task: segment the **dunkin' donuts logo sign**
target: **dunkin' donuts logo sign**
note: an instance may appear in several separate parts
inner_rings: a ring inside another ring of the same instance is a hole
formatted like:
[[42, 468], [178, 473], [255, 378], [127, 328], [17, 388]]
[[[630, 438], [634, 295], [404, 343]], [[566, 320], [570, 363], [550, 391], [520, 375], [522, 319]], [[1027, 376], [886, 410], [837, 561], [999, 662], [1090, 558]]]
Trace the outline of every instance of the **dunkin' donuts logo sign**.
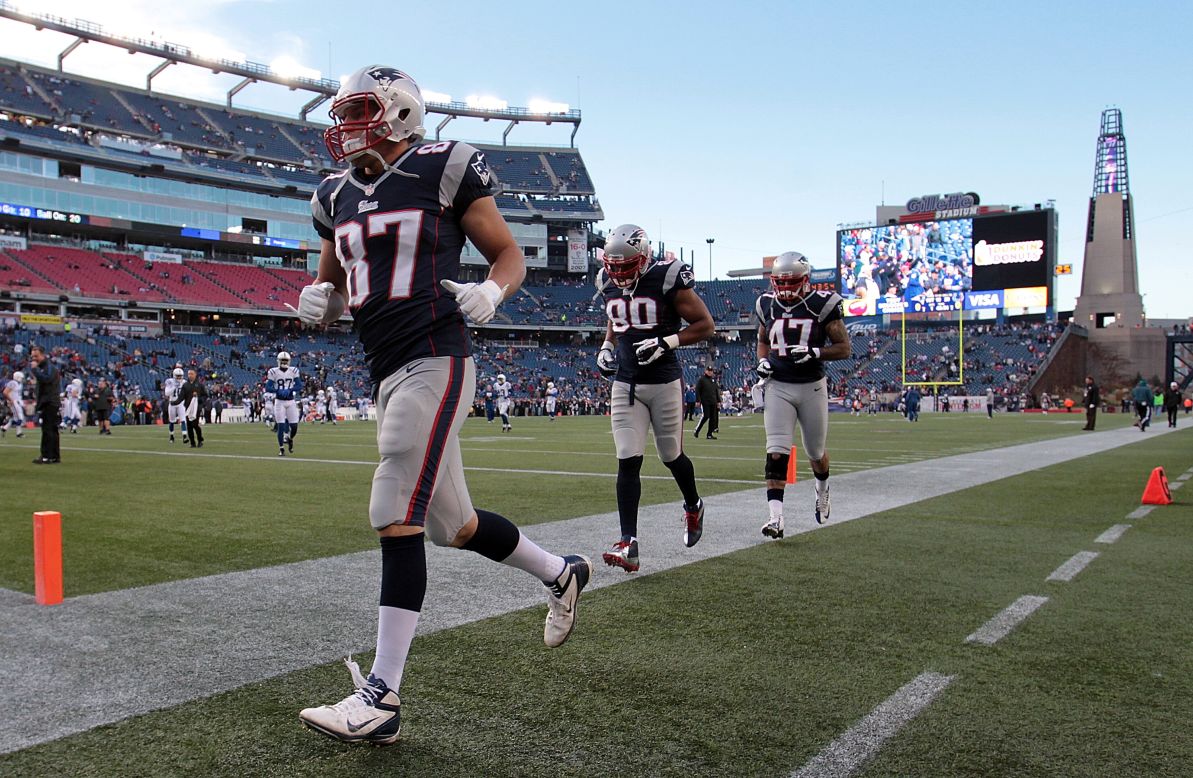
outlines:
[[1038, 262], [1042, 258], [1044, 250], [1044, 240], [1031, 240], [1005, 243], [991, 244], [981, 240], [974, 244], [974, 266], [984, 266]]

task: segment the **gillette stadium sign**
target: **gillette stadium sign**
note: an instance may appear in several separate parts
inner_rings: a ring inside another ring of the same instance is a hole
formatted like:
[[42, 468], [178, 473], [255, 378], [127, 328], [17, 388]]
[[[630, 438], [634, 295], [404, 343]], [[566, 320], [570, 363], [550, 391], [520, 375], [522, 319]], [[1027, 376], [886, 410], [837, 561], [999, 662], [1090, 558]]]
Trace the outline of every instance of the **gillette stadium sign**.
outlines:
[[958, 192], [953, 194], [935, 195], [926, 195], [910, 199], [905, 206], [909, 214], [932, 217], [938, 220], [977, 216], [980, 197], [974, 192], [964, 193]]

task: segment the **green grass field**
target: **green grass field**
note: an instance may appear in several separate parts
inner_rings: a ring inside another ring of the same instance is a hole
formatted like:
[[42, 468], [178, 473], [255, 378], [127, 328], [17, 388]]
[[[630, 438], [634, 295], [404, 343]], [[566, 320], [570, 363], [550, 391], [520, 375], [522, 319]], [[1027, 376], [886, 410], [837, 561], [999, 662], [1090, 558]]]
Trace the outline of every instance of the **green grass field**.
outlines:
[[[296, 709], [344, 691], [347, 675], [340, 664], [322, 665], [0, 757], [0, 775], [359, 775], [376, 770], [387, 774], [453, 776], [666, 775], [788, 775], [912, 677], [929, 670], [957, 676], [937, 701], [883, 748], [864, 775], [1187, 775], [1193, 762], [1193, 642], [1188, 571], [1193, 569], [1193, 511], [1185, 494], [1139, 521], [1114, 545], [1094, 546], [1093, 539], [1136, 507], [1148, 471], [1161, 464], [1174, 476], [1193, 466], [1193, 432], [1183, 431], [1098, 454], [871, 516], [585, 594], [584, 631], [558, 652], [526, 641], [541, 627], [542, 608], [523, 610], [417, 639], [403, 689], [403, 741], [390, 749], [342, 746], [300, 728]], [[65, 438], [62, 467], [29, 466], [34, 449], [8, 439], [0, 448], [6, 498], [0, 513], [0, 587], [32, 592], [30, 512], [50, 508], [65, 514], [67, 596], [374, 548], [365, 512], [374, 453], [371, 424], [303, 429], [294, 459], [277, 459], [273, 440], [261, 426], [210, 427], [204, 450], [172, 457], [161, 430], [119, 429], [110, 439], [88, 434]], [[469, 480], [476, 502], [527, 524], [593, 514], [614, 509], [612, 446], [606, 419], [518, 420], [511, 436], [471, 419], [463, 432], [466, 463]], [[1079, 416], [974, 416], [926, 416], [917, 426], [892, 418], [833, 417], [829, 441], [837, 473], [1078, 434]], [[719, 442], [687, 440], [706, 494], [760, 486], [761, 418], [726, 419]], [[1048, 595], [1050, 602], [1002, 641], [991, 647], [964, 644], [965, 636], [1022, 594]], [[1045, 582], [1048, 573], [1081, 549], [1102, 553], [1071, 583]], [[644, 483], [644, 502], [677, 501], [675, 486], [666, 479]], [[649, 459], [643, 474], [665, 477], [666, 469]], [[1099, 428], [1127, 425], [1120, 417], [1103, 416]]]

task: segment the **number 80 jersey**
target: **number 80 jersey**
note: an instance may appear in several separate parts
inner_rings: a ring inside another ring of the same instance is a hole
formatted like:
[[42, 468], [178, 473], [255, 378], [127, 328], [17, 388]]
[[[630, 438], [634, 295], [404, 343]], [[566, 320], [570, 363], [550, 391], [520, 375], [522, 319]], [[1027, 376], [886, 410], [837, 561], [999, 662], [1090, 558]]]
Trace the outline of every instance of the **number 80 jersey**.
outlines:
[[635, 285], [623, 290], [609, 280], [603, 269], [597, 274], [596, 287], [604, 299], [605, 310], [617, 340], [618, 370], [614, 380], [628, 383], [651, 384], [669, 383], [682, 377], [682, 371], [674, 352], [669, 352], [648, 366], [637, 365], [635, 349], [639, 342], [654, 337], [662, 338], [680, 332], [682, 319], [674, 304], [674, 296], [679, 290], [695, 288], [693, 272], [688, 265], [673, 260], [668, 262], [653, 262], [641, 275]]
[[795, 304], [788, 306], [779, 303], [772, 292], [763, 293], [756, 301], [755, 312], [770, 347], [769, 360], [773, 368], [773, 379], [784, 383], [810, 383], [820, 380], [825, 374], [822, 359], [812, 358], [797, 364], [792, 356], [796, 348], [823, 348], [828, 340], [826, 328], [829, 323], [843, 318], [841, 297], [835, 292], [818, 291], [810, 294]]
[[460, 221], [473, 202], [493, 194], [489, 171], [482, 153], [467, 144], [449, 141], [416, 145], [396, 160], [387, 171], [373, 178], [354, 168], [328, 177], [319, 185], [311, 201], [314, 228], [321, 237], [332, 242], [347, 277], [348, 304], [375, 385], [411, 360], [435, 356], [469, 356], [471, 348], [463, 317], [454, 298], [440, 287], [440, 279], [457, 279], [461, 252], [467, 238]]

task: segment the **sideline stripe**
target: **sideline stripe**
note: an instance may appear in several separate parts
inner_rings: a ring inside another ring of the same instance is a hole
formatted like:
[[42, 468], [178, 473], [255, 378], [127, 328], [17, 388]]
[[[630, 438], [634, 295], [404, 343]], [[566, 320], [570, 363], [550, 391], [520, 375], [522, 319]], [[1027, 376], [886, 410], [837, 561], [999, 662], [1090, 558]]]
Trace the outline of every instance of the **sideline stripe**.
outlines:
[[1048, 601], [1047, 597], [1031, 595], [1024, 595], [987, 622], [975, 632], [966, 637], [965, 642], [970, 643], [976, 642], [985, 645], [993, 645], [1008, 634], [1037, 609]]
[[1076, 554], [1051, 573], [1046, 579], [1048, 581], [1059, 581], [1066, 582], [1070, 581], [1079, 573], [1091, 562], [1099, 556], [1099, 552], [1082, 551]]
[[1176, 481], [1178, 482], [1173, 482], [1169, 484], [1169, 488], [1170, 492], [1175, 491], [1179, 489], [1184, 486], [1185, 481]]
[[1115, 524], [1100, 535], [1095, 539], [1094, 543], [1111, 544], [1117, 541], [1131, 525], [1127, 524]]
[[792, 778], [834, 778], [854, 775], [879, 751], [886, 741], [895, 735], [925, 709], [956, 677], [926, 671], [909, 682], [880, 704], [856, 724], [834, 740], [804, 766], [791, 774]]
[[1146, 517], [1156, 506], [1148, 505], [1136, 509], [1126, 516], [1127, 519], [1140, 519]]
[[1193, 478], [1193, 472], [1186, 472], [1178, 476], [1176, 480], [1182, 482], [1187, 481], [1191, 478]]
[[[172, 451], [158, 451], [88, 447], [71, 447], [63, 451], [77, 451], [155, 456], [249, 460], [276, 462], [299, 462], [325, 464], [364, 465], [375, 468], [379, 462], [375, 460], [356, 460], [246, 455]], [[616, 471], [603, 473], [465, 466], [464, 471], [493, 472], [514, 474], [574, 476], [578, 477], [617, 478]], [[762, 481], [761, 477], [756, 480], [711, 478], [701, 477], [699, 482], [735, 484], [750, 486], [758, 486]], [[673, 476], [651, 475], [641, 475], [642, 480], [674, 481]], [[23, 448], [37, 449], [37, 445], [22, 445]]]

